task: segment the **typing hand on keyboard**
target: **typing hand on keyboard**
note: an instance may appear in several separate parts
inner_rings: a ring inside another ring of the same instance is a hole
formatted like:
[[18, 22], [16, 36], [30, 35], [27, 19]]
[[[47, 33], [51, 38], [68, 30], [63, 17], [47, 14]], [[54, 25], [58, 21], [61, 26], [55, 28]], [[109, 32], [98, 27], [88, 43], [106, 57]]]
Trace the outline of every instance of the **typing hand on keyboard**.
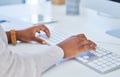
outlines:
[[[120, 68], [120, 55], [114, 54], [116, 53], [111, 52], [108, 50], [104, 49], [100, 47], [96, 47], [96, 51], [91, 51], [85, 52], [79, 56], [74, 58], [76, 59], [76, 60], [89, 68], [90, 68], [98, 72], [99, 73], [103, 74], [108, 73], [112, 71]], [[55, 31], [51, 31], [51, 37], [49, 38], [46, 37], [45, 34], [40, 34], [39, 38], [40, 37], [43, 38], [48, 44], [49, 45], [55, 45], [64, 40], [68, 37], [67, 35], [59, 33], [60, 32]]]
[[69, 37], [69, 38], [65, 35], [58, 33], [60, 32], [51, 31], [51, 35], [50, 38], [47, 38], [45, 34], [46, 33], [42, 33], [38, 36], [43, 39], [47, 42], [48, 45], [56, 45], [63, 49], [64, 53], [64, 58], [72, 58], [77, 56], [86, 51], [91, 50], [95, 50], [95, 45], [96, 47], [95, 43], [89, 40], [88, 41], [84, 34], [80, 34]]

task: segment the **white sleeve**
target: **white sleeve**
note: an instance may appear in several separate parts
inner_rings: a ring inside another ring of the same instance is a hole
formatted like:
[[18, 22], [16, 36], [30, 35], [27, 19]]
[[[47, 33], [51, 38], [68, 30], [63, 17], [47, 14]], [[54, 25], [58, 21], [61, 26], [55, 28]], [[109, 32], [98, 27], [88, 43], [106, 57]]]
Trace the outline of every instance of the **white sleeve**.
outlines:
[[3, 75], [6, 71], [7, 73], [7, 71], [11, 65], [14, 59], [14, 57], [12, 53], [11, 52], [7, 52], [9, 51], [5, 43], [1, 38], [0, 36], [0, 76], [1, 77], [1, 75]]
[[[0, 62], [1, 60], [0, 65], [0, 77], [39, 77], [41, 76], [41, 72], [42, 73], [47, 70], [47, 69], [53, 65], [58, 61], [63, 58], [64, 52], [63, 54], [63, 50], [60, 47], [56, 46], [50, 46], [46, 49], [43, 51], [41, 51], [45, 53], [40, 54], [42, 53], [38, 54], [28, 54], [22, 55], [16, 54], [10, 51], [7, 46], [1, 38], [0, 39]], [[37, 51], [40, 52], [40, 50]]]
[[46, 49], [44, 49], [46, 50], [42, 52], [45, 52], [40, 55], [35, 55], [33, 56], [36, 62], [38, 70], [40, 70], [37, 72], [41, 71], [41, 73], [45, 72], [46, 70], [52, 66], [57, 62], [62, 59], [64, 55], [63, 51], [60, 47], [56, 46], [50, 46]]

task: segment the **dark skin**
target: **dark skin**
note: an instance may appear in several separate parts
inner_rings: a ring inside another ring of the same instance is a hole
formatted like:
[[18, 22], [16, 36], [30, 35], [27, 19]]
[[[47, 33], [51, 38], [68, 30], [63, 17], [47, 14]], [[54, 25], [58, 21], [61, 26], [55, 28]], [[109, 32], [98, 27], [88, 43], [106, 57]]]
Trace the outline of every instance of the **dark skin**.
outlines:
[[[47, 37], [50, 37], [50, 33], [49, 30], [46, 26], [42, 25], [37, 25], [39, 26], [36, 26], [22, 30], [17, 30], [16, 33], [16, 39], [23, 42], [35, 41], [42, 44], [45, 44], [45, 41], [37, 37], [35, 37], [35, 33], [38, 32], [39, 34], [41, 30], [42, 31], [46, 33]], [[8, 43], [11, 43], [11, 41], [10, 37], [9, 32], [6, 32], [8, 39]]]
[[[96, 44], [92, 41], [87, 39], [85, 35], [83, 34], [79, 34], [72, 36], [67, 39], [66, 39], [56, 45], [63, 49], [64, 53], [64, 58], [73, 58], [81, 54], [86, 51], [93, 50], [97, 49], [96, 48]], [[50, 32], [48, 28], [44, 25], [39, 25], [37, 26], [32, 27], [22, 30], [20, 30], [16, 31], [16, 36], [17, 40], [24, 42], [35, 41], [42, 44], [46, 44], [46, 42], [44, 40], [37, 37], [35, 35], [36, 32], [40, 33], [40, 31], [41, 31], [45, 32], [48, 38], [50, 37]], [[6, 32], [8, 39], [8, 43], [11, 43], [10, 35], [9, 32]]]

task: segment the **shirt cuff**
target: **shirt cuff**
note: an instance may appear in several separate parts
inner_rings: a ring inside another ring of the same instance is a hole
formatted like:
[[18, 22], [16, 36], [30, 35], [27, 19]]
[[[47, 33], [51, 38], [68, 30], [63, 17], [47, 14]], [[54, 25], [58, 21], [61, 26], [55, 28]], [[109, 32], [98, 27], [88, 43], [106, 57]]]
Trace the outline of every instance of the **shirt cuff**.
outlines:
[[64, 52], [62, 48], [58, 46], [52, 46], [49, 48], [54, 49], [55, 53], [56, 51], [57, 56], [62, 57], [63, 59], [64, 55]]

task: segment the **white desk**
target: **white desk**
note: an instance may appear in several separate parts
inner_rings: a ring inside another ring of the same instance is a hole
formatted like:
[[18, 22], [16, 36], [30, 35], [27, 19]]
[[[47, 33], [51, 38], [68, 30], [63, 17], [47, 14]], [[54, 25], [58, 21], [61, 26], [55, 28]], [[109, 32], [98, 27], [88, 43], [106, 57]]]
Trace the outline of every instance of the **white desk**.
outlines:
[[[75, 34], [81, 33], [85, 33], [89, 39], [93, 40], [94, 41], [99, 45], [116, 53], [120, 54], [120, 39], [115, 38], [106, 34], [105, 35], [105, 31], [114, 27], [115, 28], [120, 27], [115, 24], [120, 24], [120, 21], [115, 20], [100, 16], [96, 15], [96, 12], [93, 11], [88, 9], [82, 8], [81, 9], [81, 14], [78, 16], [67, 16], [65, 13], [65, 6], [52, 6], [52, 13], [53, 17], [55, 17], [58, 21], [58, 23], [51, 24], [52, 27], [53, 25], [53, 28], [58, 30], [62, 32], [64, 32], [70, 35]], [[120, 76], [120, 69], [116, 71], [103, 75], [101, 75], [90, 69], [81, 64], [75, 60], [71, 60], [64, 62], [57, 66], [52, 68], [45, 73], [44, 73], [42, 77], [116, 77]], [[18, 20], [20, 15], [25, 14], [33, 12], [33, 10], [30, 11], [32, 12], [27, 12], [31, 10], [30, 9], [26, 12], [27, 5], [16, 5], [12, 6], [0, 7], [0, 14], [11, 17], [17, 17], [18, 15]], [[29, 53], [29, 50], [34, 51], [38, 48], [42, 48], [42, 46], [38, 44], [19, 44], [19, 45], [15, 47], [11, 46], [10, 47], [13, 51], [17, 50], [17, 52], [24, 51], [22, 50], [27, 50]], [[26, 46], [26, 49], [23, 48], [23, 46]], [[29, 47], [30, 46], [32, 47]]]

